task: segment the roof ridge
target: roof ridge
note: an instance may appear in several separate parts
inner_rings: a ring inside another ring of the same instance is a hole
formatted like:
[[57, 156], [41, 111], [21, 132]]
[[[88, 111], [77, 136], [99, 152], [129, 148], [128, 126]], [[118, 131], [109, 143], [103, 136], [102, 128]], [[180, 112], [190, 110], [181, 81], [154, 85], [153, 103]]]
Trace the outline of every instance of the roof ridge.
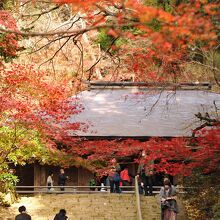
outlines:
[[194, 89], [211, 90], [213, 84], [210, 82], [185, 82], [179, 83], [159, 82], [119, 82], [113, 81], [115, 82], [101, 81], [84, 81], [84, 83], [88, 85], [88, 89], [109, 89], [109, 88], [113, 89], [132, 88], [136, 87], [137, 88], [166, 89]]

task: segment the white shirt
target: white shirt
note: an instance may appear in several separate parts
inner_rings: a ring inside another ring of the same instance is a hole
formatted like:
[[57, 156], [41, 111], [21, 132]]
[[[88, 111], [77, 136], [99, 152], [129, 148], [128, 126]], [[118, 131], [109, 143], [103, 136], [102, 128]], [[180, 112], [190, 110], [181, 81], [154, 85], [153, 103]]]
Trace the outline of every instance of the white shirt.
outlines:
[[49, 175], [47, 179], [47, 184], [50, 183], [51, 183], [51, 186], [53, 186], [53, 180], [51, 176]]

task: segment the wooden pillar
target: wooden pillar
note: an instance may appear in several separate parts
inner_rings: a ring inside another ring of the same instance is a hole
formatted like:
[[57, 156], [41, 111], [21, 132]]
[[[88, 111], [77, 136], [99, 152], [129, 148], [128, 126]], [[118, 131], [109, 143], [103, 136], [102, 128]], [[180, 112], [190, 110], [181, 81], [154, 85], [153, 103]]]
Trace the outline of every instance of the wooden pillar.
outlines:
[[41, 166], [40, 178], [41, 180], [40, 184], [41, 186], [45, 186], [46, 184], [46, 177], [47, 179], [46, 174], [46, 170], [45, 166]]
[[37, 186], [42, 186], [46, 185], [46, 177], [45, 166], [41, 166], [40, 164], [36, 163], [34, 165], [34, 185]]
[[93, 176], [92, 172], [84, 168], [80, 167], [78, 170], [78, 185], [87, 186], [88, 186], [89, 182], [89, 181]]
[[39, 186], [40, 184], [40, 177], [39, 179], [40, 175], [40, 168], [38, 163], [35, 163], [34, 166], [34, 186]]

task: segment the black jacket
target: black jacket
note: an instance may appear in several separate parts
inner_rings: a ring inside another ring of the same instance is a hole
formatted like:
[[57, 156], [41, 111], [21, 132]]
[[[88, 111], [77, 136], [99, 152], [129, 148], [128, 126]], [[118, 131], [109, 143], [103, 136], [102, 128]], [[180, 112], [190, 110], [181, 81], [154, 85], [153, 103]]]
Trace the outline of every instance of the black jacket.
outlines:
[[22, 213], [18, 215], [15, 217], [15, 220], [31, 220], [31, 216], [26, 213]]
[[67, 216], [63, 216], [65, 215], [58, 213], [60, 214], [56, 214], [56, 217], [55, 215], [54, 220], [67, 220], [69, 218]]
[[65, 185], [65, 181], [66, 183], [67, 178], [66, 174], [59, 174], [58, 179], [58, 185]]

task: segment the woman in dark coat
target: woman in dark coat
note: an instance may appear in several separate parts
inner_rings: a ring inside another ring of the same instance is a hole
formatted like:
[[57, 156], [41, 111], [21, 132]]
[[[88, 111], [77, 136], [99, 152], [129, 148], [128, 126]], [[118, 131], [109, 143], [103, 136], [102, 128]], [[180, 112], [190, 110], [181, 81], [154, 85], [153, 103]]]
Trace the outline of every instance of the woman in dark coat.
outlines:
[[162, 188], [161, 186], [160, 195], [161, 204], [162, 214], [162, 220], [176, 220], [177, 218], [178, 209], [176, 199], [176, 188], [172, 185], [171, 184], [170, 180], [167, 178], [165, 178], [163, 184], [164, 182], [164, 186]]

